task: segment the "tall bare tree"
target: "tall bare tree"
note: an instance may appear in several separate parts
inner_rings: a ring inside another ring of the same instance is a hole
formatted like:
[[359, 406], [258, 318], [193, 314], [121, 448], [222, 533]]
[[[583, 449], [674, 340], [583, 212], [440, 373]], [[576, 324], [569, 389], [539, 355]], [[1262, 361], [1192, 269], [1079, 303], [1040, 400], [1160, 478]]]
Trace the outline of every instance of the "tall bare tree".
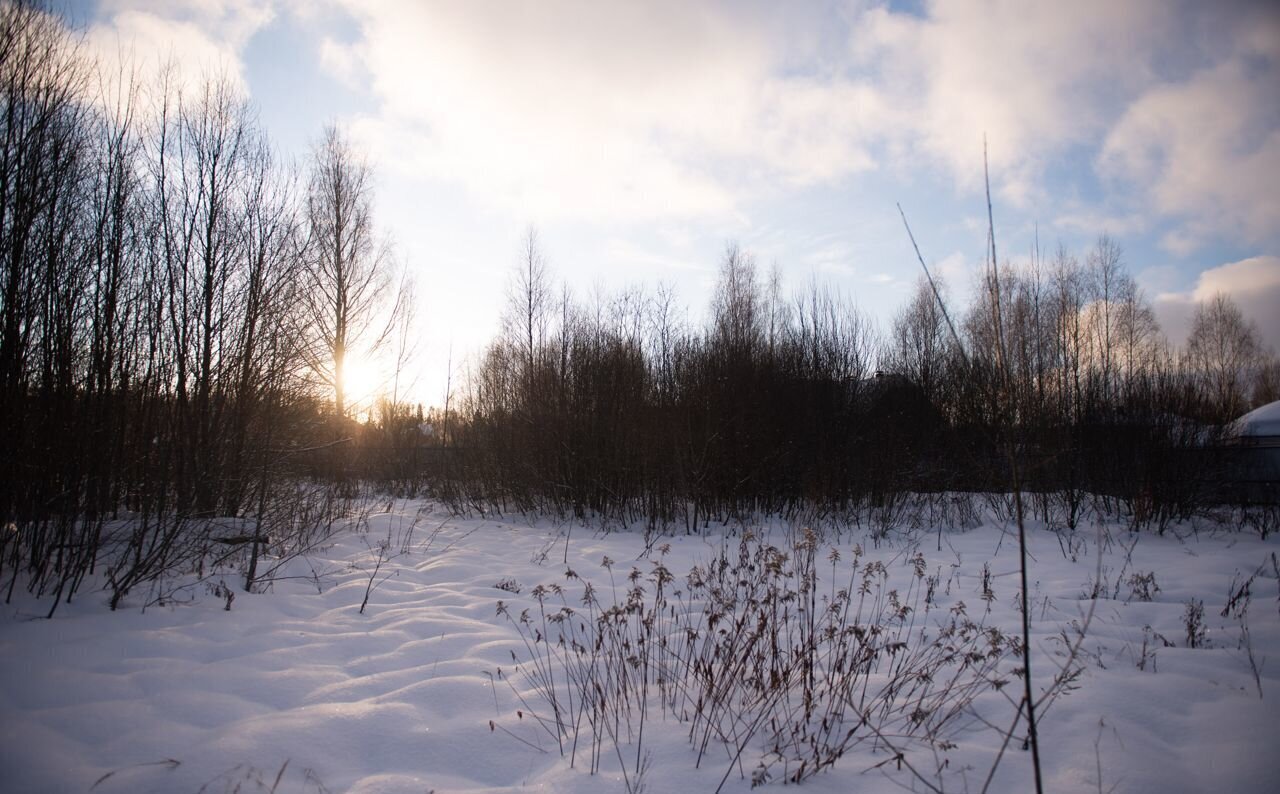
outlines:
[[743, 251], [735, 244], [729, 244], [721, 261], [718, 281], [713, 297], [714, 337], [717, 344], [723, 345], [731, 356], [753, 352], [763, 340], [765, 333], [762, 298], [755, 260], [751, 254]]
[[[84, 106], [77, 99], [86, 84], [87, 71], [74, 46], [56, 18], [34, 3], [1, 3], [0, 8], [0, 429], [7, 443], [16, 447], [35, 430], [27, 415], [30, 387], [39, 383], [44, 411], [56, 410], [49, 393], [55, 378], [68, 396], [74, 358], [68, 355], [84, 279], [83, 267], [74, 260], [72, 241], [76, 194], [82, 189], [85, 167]], [[8, 518], [18, 489], [21, 454], [7, 454], [0, 463], [0, 520]]]
[[303, 255], [304, 285], [302, 292], [311, 344], [306, 352], [307, 364], [321, 383], [332, 390], [335, 413], [341, 417], [349, 411], [346, 372], [347, 361], [351, 355], [372, 355], [387, 341], [399, 317], [409, 308], [405, 290], [396, 290], [390, 248], [375, 237], [372, 212], [373, 189], [371, 168], [338, 127], [330, 125], [313, 150], [305, 213], [307, 236]]
[[537, 360], [545, 343], [551, 318], [553, 291], [544, 256], [541, 249], [536, 229], [531, 226], [523, 239], [520, 260], [513, 272], [508, 287], [507, 308], [503, 316], [504, 333], [508, 341], [518, 349], [525, 388], [531, 395]]
[[1258, 341], [1256, 328], [1246, 320], [1234, 302], [1226, 295], [1219, 293], [1198, 308], [1186, 349], [1188, 364], [1193, 376], [1201, 385], [1201, 392], [1214, 419], [1224, 421], [1242, 413], [1248, 403], [1248, 388], [1263, 360], [1261, 346]]
[[936, 294], [943, 294], [940, 284], [938, 293], [925, 277], [921, 277], [908, 301], [894, 317], [889, 361], [890, 367], [919, 385], [927, 399], [935, 402], [940, 396], [943, 377], [950, 355], [952, 344]]

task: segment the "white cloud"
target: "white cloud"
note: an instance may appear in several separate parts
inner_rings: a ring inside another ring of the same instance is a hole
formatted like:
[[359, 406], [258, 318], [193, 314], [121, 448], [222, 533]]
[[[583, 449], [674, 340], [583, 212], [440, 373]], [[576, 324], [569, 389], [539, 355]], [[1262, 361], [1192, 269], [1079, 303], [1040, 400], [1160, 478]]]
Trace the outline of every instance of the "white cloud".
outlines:
[[901, 166], [939, 165], [969, 189], [980, 184], [983, 134], [988, 135], [994, 182], [1004, 197], [1025, 205], [1039, 200], [1045, 160], [1068, 147], [1099, 141], [1123, 97], [1145, 84], [1148, 70], [1126, 68], [1151, 57], [1168, 28], [1148, 3], [1094, 2], [1085, 11], [1059, 4], [960, 2], [932, 5], [927, 17], [856, 7], [841, 21], [822, 15], [823, 9], [789, 7], [785, 15], [716, 4], [658, 3], [629, 5], [546, 2], [514, 9], [507, 3], [350, 2], [347, 10], [361, 22], [363, 39], [350, 50], [327, 47], [338, 74], [351, 74], [350, 52], [363, 60], [383, 109], [362, 124], [374, 142], [400, 141], [388, 152], [431, 175], [463, 182], [477, 194], [534, 215], [568, 210], [568, 196], [591, 216], [638, 217], [732, 213], [744, 192], [836, 182], [877, 167], [887, 154]]
[[605, 242], [604, 251], [610, 261], [616, 263], [619, 268], [639, 274], [668, 274], [675, 271], [704, 271], [708, 269], [706, 265], [692, 258], [643, 248], [630, 239], [618, 238], [610, 238]]
[[[1144, 234], [1162, 217], [1180, 223], [1163, 241], [1171, 251], [1187, 254], [1212, 237], [1238, 235], [1254, 242], [1273, 240], [1280, 221], [1280, 194], [1268, 181], [1280, 168], [1280, 15], [1254, 3], [1170, 4], [1161, 0], [1026, 3], [1015, 0], [930, 1], [919, 14], [856, 0], [842, 6], [661, 2], [620, 4], [552, 0], [536, 3], [331, 0], [357, 28], [320, 39], [322, 69], [350, 88], [367, 89], [379, 109], [352, 125], [381, 164], [464, 185], [480, 203], [521, 217], [544, 220], [567, 215], [589, 219], [738, 218], [747, 199], [779, 196], [799, 186], [841, 184], [887, 163], [910, 174], [938, 170], [965, 190], [981, 189], [983, 136], [988, 139], [993, 185], [1004, 201], [1051, 218], [1063, 229]], [[239, 52], [280, 10], [299, 23], [334, 17], [303, 0], [173, 0], [105, 0], [89, 41], [109, 58], [122, 40], [157, 62], [171, 51], [191, 75], [222, 68], [244, 84]], [[1065, 156], [1107, 177], [1114, 195], [1103, 211], [1059, 192], [1051, 166]]]
[[275, 12], [271, 0], [103, 0], [99, 14], [107, 19], [130, 13], [150, 15], [154, 17], [187, 22], [198, 27], [213, 40], [237, 50], [243, 47], [254, 34], [274, 18]]
[[319, 57], [321, 68], [349, 89], [357, 89], [368, 77], [360, 63], [359, 54], [354, 47], [341, 43], [330, 37], [325, 37], [321, 40]]
[[1138, 212], [1118, 213], [1110, 213], [1100, 209], [1077, 205], [1066, 209], [1053, 220], [1053, 227], [1090, 236], [1102, 234], [1122, 237], [1146, 231], [1150, 220]]
[[853, 31], [853, 49], [863, 65], [879, 74], [878, 84], [907, 123], [898, 133], [913, 136], [916, 144], [903, 153], [911, 159], [922, 153], [951, 172], [962, 186], [975, 189], [982, 184], [982, 137], [987, 136], [993, 183], [1006, 199], [1024, 205], [1038, 199], [1046, 159], [1073, 145], [1088, 144], [1103, 132], [1118, 101], [1145, 77], [1143, 64], [1164, 33], [1167, 14], [1151, 2], [1030, 3], [962, 0], [931, 4], [925, 17], [875, 9]]
[[[1199, 301], [1205, 301], [1220, 293], [1235, 295], [1280, 287], [1280, 257], [1268, 256], [1261, 256], [1223, 265], [1201, 273], [1191, 297]], [[1280, 310], [1276, 314], [1280, 319]]]
[[827, 28], [846, 29], [818, 9], [789, 9], [785, 26], [766, 11], [745, 12], [733, 5], [670, 3], [625, 5], [546, 2], [533, 7], [486, 3], [442, 5], [386, 1], [379, 3], [350, 2], [348, 11], [363, 24], [363, 42], [356, 45], [384, 107], [366, 126], [393, 126], [375, 139], [413, 138], [435, 153], [409, 159], [430, 174], [469, 183], [476, 192], [521, 206], [565, 205], [565, 195], [581, 195], [592, 214], [614, 217], [730, 213], [744, 191], [837, 182], [877, 167], [887, 153], [901, 165], [938, 164], [969, 189], [980, 185], [983, 135], [989, 138], [994, 183], [1004, 197], [1024, 205], [1039, 200], [1044, 162], [1067, 147], [1099, 141], [1124, 96], [1143, 85], [1147, 70], [1125, 68], [1156, 51], [1167, 26], [1147, 3], [1094, 2], [1084, 12], [1074, 5], [968, 2], [937, 4], [923, 18], [879, 8], [852, 11], [845, 21], [850, 38], [832, 43]]
[[[953, 175], [962, 188], [981, 189], [983, 135], [988, 138], [993, 187], [1016, 207], [1054, 214], [1064, 229], [1102, 222], [1114, 233], [1143, 232], [1162, 219], [1180, 223], [1164, 240], [1166, 248], [1184, 256], [1210, 240], [1242, 236], [1253, 243], [1275, 240], [1280, 220], [1280, 195], [1272, 176], [1280, 171], [1280, 16], [1273, 5], [1231, 1], [1205, 5], [1143, 0], [1029, 4], [1015, 0], [931, 2], [921, 16], [874, 8], [853, 28], [852, 49], [886, 104], [899, 110], [900, 131], [911, 143], [894, 148], [899, 159], [915, 170], [921, 154]], [[1056, 208], [1064, 200], [1048, 166], [1066, 155], [1086, 164], [1096, 153], [1095, 170], [1108, 179], [1108, 210]]]
[[160, 73], [173, 64], [182, 89], [189, 89], [208, 76], [224, 76], [241, 90], [246, 90], [247, 83], [240, 53], [253, 35], [272, 20], [274, 13], [270, 4], [248, 0], [177, 0], [167, 3], [156, 3], [143, 0], [107, 0], [99, 10], [99, 20], [86, 31], [86, 46], [98, 60], [105, 80], [104, 92], [110, 97], [120, 90], [110, 82], [120, 79], [127, 80], [132, 72], [142, 86], [154, 86]]
[[846, 240], [834, 239], [815, 241], [815, 247], [804, 254], [802, 264], [807, 265], [817, 272], [830, 273], [846, 277], [855, 275], [859, 269], [853, 264], [856, 258], [853, 249]]
[[785, 70], [803, 36], [779, 39], [767, 19], [716, 6], [683, 3], [603, 4], [550, 2], [514, 7], [505, 3], [431, 4], [387, 1], [379, 3], [351, 2], [348, 10], [362, 25], [362, 40], [351, 48], [368, 72], [381, 111], [356, 125], [379, 148], [378, 159], [467, 185], [474, 195], [522, 215], [546, 218], [569, 212], [579, 217], [639, 220], [696, 216], [732, 217], [744, 196], [779, 182], [793, 186], [829, 182], [876, 166], [868, 141], [889, 114], [879, 94], [863, 84], [813, 71], [816, 62], [805, 55], [802, 69]]
[[1269, 239], [1280, 223], [1280, 194], [1274, 176], [1280, 173], [1280, 128], [1277, 124], [1277, 109], [1280, 105], [1280, 71], [1274, 61], [1260, 66], [1244, 56], [1199, 72], [1183, 83], [1156, 86], [1132, 104], [1108, 136], [1101, 154], [1102, 168], [1121, 179], [1138, 181], [1159, 212], [1183, 219], [1178, 229], [1166, 235], [1163, 245], [1174, 253], [1188, 254], [1211, 236], [1239, 235], [1251, 243]]
[[1158, 318], [1171, 343], [1179, 346], [1184, 344], [1189, 333], [1197, 305], [1219, 294], [1227, 295], [1237, 304], [1245, 317], [1256, 324], [1262, 341], [1276, 352], [1280, 352], [1280, 256], [1259, 256], [1223, 265], [1203, 271], [1199, 276], [1196, 284], [1190, 291], [1161, 293], [1155, 298], [1154, 307]]

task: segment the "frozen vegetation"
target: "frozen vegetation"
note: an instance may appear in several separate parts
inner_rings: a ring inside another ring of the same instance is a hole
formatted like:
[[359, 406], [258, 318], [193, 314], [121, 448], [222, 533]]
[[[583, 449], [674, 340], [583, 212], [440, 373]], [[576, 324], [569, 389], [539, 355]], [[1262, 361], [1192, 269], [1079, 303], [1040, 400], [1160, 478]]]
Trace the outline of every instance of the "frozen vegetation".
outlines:
[[[0, 762], [6, 791], [132, 792], [715, 791], [740, 791], [802, 779], [805, 791], [1028, 791], [1033, 773], [1017, 713], [1020, 696], [1018, 547], [1004, 500], [965, 496], [932, 499], [943, 528], [910, 528], [917, 514], [888, 531], [857, 520], [740, 524], [669, 536], [506, 518], [457, 518], [428, 501], [380, 501], [312, 553], [275, 568], [247, 594], [241, 590], [243, 560], [134, 590], [111, 612], [104, 592], [89, 586], [46, 621], [47, 605], [19, 590], [0, 623]], [[1273, 749], [1280, 718], [1280, 594], [1276, 537], [1243, 530], [1225, 515], [1175, 525], [1162, 535], [1085, 521], [1073, 532], [1029, 524], [1032, 667], [1046, 790], [1116, 792], [1273, 791], [1280, 766]]]

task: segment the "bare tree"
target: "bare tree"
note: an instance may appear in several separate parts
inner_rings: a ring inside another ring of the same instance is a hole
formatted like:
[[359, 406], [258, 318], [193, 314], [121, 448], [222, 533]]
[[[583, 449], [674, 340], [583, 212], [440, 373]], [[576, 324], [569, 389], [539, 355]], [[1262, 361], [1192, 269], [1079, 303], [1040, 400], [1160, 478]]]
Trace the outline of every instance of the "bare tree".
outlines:
[[1122, 283], [1117, 322], [1119, 364], [1123, 366], [1123, 378], [1127, 398], [1131, 401], [1150, 378], [1168, 352], [1152, 308], [1132, 278], [1126, 277]]
[[349, 409], [345, 369], [349, 355], [373, 355], [390, 336], [397, 320], [409, 306], [406, 291], [394, 289], [390, 248], [376, 239], [372, 219], [372, 175], [370, 167], [336, 126], [330, 125], [313, 151], [305, 214], [307, 234], [303, 256], [304, 286], [302, 292], [311, 343], [305, 355], [310, 369], [323, 385], [332, 390], [335, 414], [344, 417]]
[[1243, 412], [1247, 405], [1248, 389], [1262, 360], [1261, 349], [1255, 326], [1245, 319], [1236, 304], [1226, 295], [1220, 293], [1198, 307], [1186, 350], [1188, 364], [1193, 376], [1200, 385], [1202, 395], [1208, 402], [1208, 409], [1215, 420], [1225, 421]]
[[1252, 398], [1252, 404], [1257, 407], [1280, 399], [1280, 358], [1273, 351], [1269, 351], [1258, 370], [1253, 389]]
[[[78, 99], [86, 84], [87, 69], [59, 21], [34, 3], [0, 3], [0, 431], [12, 446], [32, 432], [27, 403], [33, 381], [40, 381], [45, 398], [55, 375], [63, 381], [71, 375], [75, 357], [66, 356], [82, 289], [83, 268], [76, 263], [68, 237], [73, 231], [75, 195], [84, 177], [85, 111]], [[0, 520], [9, 519], [17, 493], [20, 454], [8, 454], [0, 464]], [[57, 410], [47, 398], [43, 400], [44, 410]]]
[[[275, 506], [292, 492], [281, 449], [306, 450], [320, 412], [298, 343], [307, 304], [294, 296], [310, 284], [297, 276], [299, 209], [293, 180], [277, 166], [250, 104], [226, 79], [207, 80], [186, 91], [174, 65], [151, 86], [139, 86], [127, 61], [93, 93], [94, 65], [63, 21], [39, 2], [0, 2], [0, 425], [11, 453], [0, 459], [0, 525], [0, 574], [8, 597], [21, 581], [34, 595], [52, 594], [55, 608], [101, 568], [114, 606], [141, 585], [154, 586], [174, 566], [198, 570], [214, 543], [259, 545], [284, 514], [311, 527], [294, 509]], [[212, 535], [225, 525], [204, 519], [215, 514], [256, 518], [257, 532], [245, 538]], [[107, 532], [107, 520], [124, 514], [130, 519]], [[256, 578], [252, 560], [245, 581]]]
[[1113, 394], [1116, 375], [1116, 364], [1115, 360], [1118, 311], [1118, 306], [1130, 280], [1123, 268], [1121, 247], [1111, 238], [1103, 234], [1087, 257], [1087, 269], [1092, 302], [1089, 313], [1090, 339], [1093, 363], [1100, 381], [1103, 401], [1109, 401]]
[[731, 243], [727, 248], [721, 262], [719, 276], [713, 299], [714, 335], [716, 343], [725, 347], [729, 356], [749, 354], [762, 342], [766, 333], [763, 302], [754, 256]]
[[519, 264], [513, 271], [508, 287], [507, 307], [502, 320], [506, 339], [519, 350], [522, 378], [528, 391], [532, 393], [534, 375], [538, 358], [546, 340], [552, 307], [553, 292], [544, 255], [541, 250], [536, 229], [530, 226], [523, 240]]
[[659, 402], [669, 401], [674, 395], [674, 354], [678, 339], [684, 332], [676, 315], [675, 296], [674, 286], [665, 284], [660, 284], [650, 305], [650, 328], [647, 337], [650, 341], [648, 356], [653, 363], [654, 369], [653, 385]]
[[1083, 399], [1085, 372], [1085, 331], [1081, 318], [1085, 303], [1084, 274], [1077, 259], [1060, 246], [1051, 265], [1051, 286], [1052, 316], [1055, 329], [1052, 359], [1059, 375], [1055, 389], [1057, 400], [1057, 414], [1060, 420], [1069, 422], [1079, 418], [1083, 410]]
[[[925, 277], [921, 277], [909, 301], [894, 318], [889, 362], [891, 367], [920, 386], [929, 401], [936, 401], [940, 395], [941, 382], [949, 359], [952, 343], [934, 289]], [[945, 292], [939, 282], [939, 293]]]
[[159, 126], [150, 159], [154, 183], [152, 212], [157, 222], [157, 254], [163, 286], [163, 305], [176, 400], [175, 431], [180, 510], [213, 511], [223, 462], [221, 446], [228, 436], [228, 396], [239, 373], [238, 361], [254, 352], [238, 345], [235, 330], [245, 310], [255, 311], [255, 306], [231, 299], [248, 268], [245, 231], [246, 201], [255, 170], [261, 168], [265, 144], [246, 99], [226, 77], [209, 79], [189, 94], [162, 89]]

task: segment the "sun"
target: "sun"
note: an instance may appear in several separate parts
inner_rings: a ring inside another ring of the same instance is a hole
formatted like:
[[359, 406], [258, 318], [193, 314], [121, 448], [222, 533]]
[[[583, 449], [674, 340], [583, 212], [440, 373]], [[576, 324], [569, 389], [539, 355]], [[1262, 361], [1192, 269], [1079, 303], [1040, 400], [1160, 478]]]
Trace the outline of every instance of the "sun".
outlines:
[[370, 412], [377, 397], [386, 391], [388, 379], [386, 374], [376, 361], [364, 356], [349, 355], [343, 363], [344, 388], [346, 408], [350, 415], [358, 416]]

